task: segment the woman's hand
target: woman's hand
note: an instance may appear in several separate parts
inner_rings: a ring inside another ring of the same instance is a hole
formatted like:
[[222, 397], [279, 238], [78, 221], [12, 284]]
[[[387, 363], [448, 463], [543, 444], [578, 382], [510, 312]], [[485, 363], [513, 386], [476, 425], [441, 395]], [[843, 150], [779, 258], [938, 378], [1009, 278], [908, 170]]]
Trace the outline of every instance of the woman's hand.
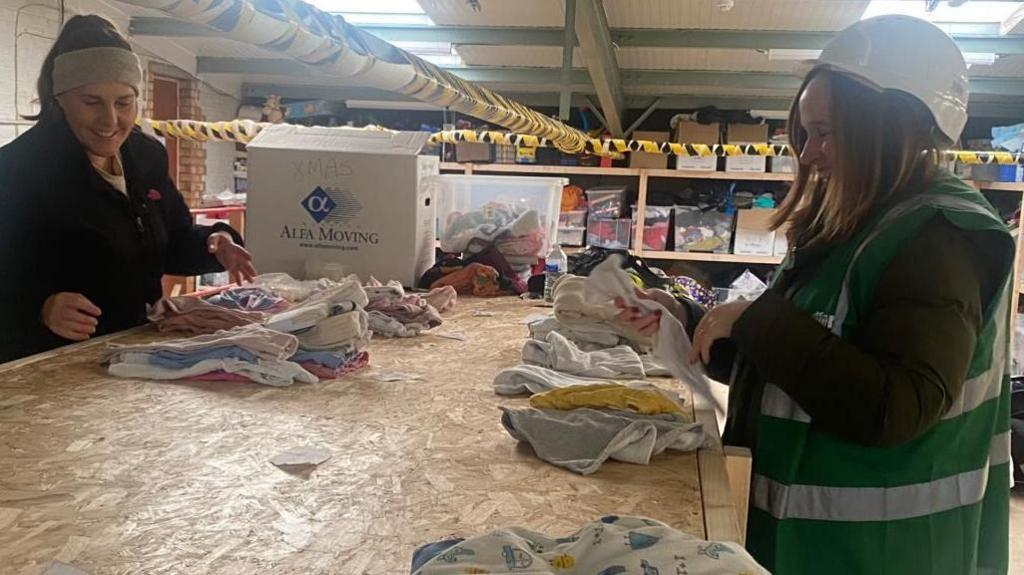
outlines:
[[89, 339], [91, 335], [95, 333], [98, 322], [97, 318], [101, 315], [101, 310], [80, 293], [61, 292], [50, 296], [46, 299], [42, 307], [41, 316], [42, 323], [53, 333], [63, 338], [74, 341], [83, 341]]
[[[615, 316], [615, 320], [620, 324], [646, 337], [650, 337], [660, 328], [661, 312], [653, 312], [644, 308], [629, 306], [620, 298], [616, 298], [615, 304], [621, 311]], [[661, 305], [680, 321], [685, 327], [686, 319], [686, 309], [672, 295], [663, 290], [657, 289], [644, 290], [636, 289], [637, 298], [653, 301]]]
[[252, 263], [252, 256], [247, 250], [235, 243], [230, 235], [224, 232], [216, 232], [209, 235], [208, 249], [229, 274], [230, 281], [240, 285], [246, 281], [252, 281], [257, 273]]
[[699, 360], [706, 365], [710, 363], [710, 351], [713, 343], [718, 340], [730, 337], [735, 323], [752, 302], [743, 301], [718, 305], [705, 315], [697, 327], [689, 360], [692, 365]]

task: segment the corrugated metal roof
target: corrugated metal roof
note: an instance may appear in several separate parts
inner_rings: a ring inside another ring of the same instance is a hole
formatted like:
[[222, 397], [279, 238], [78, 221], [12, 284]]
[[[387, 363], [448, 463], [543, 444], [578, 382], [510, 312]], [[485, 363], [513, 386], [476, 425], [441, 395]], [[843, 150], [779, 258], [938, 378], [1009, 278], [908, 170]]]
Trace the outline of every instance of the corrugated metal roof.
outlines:
[[610, 27], [625, 28], [680, 28], [774, 30], [839, 30], [859, 19], [868, 4], [868, 0], [736, 0], [733, 8], [728, 11], [718, 10], [716, 0], [605, 0], [604, 5]]
[[480, 12], [474, 11], [466, 0], [418, 0], [421, 6], [434, 23], [439, 25], [512, 26], [541, 27], [562, 27], [564, 23], [564, 3], [557, 0], [479, 0]]
[[753, 50], [731, 49], [667, 48], [622, 48], [617, 51], [619, 67], [625, 69], [694, 70], [758, 71], [767, 72], [791, 72], [795, 63], [791, 61], [770, 61], [766, 53]]
[[[477, 66], [539, 67], [562, 67], [562, 48], [558, 47], [528, 46], [496, 46], [460, 45], [455, 48], [467, 66]], [[583, 67], [584, 63], [577, 49], [574, 55], [574, 67]]]
[[235, 58], [281, 58], [280, 54], [249, 44], [221, 38], [185, 37], [175, 39], [176, 43], [192, 53], [202, 57]]

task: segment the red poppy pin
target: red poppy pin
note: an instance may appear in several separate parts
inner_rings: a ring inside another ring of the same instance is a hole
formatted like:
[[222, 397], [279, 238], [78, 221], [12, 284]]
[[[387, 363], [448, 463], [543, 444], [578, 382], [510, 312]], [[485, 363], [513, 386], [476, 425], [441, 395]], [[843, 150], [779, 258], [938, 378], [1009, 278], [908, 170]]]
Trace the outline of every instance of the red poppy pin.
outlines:
[[161, 199], [161, 194], [158, 190], [154, 189], [149, 189], [147, 195], [148, 200], [157, 201]]

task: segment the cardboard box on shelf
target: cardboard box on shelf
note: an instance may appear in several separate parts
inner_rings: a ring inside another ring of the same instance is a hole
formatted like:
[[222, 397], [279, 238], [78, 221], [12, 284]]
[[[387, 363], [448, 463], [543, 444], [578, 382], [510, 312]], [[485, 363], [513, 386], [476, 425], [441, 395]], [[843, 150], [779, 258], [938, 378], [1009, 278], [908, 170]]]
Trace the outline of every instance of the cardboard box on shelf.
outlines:
[[491, 145], [486, 143], [476, 142], [457, 142], [455, 145], [456, 161], [460, 163], [471, 162], [482, 162], [486, 163], [492, 161]]
[[785, 257], [787, 254], [789, 249], [788, 238], [788, 224], [784, 224], [783, 226], [775, 230], [775, 237], [773, 255], [779, 257]]
[[247, 201], [247, 245], [260, 272], [286, 272], [298, 278], [304, 277], [307, 261], [336, 263], [365, 280], [371, 275], [383, 280], [396, 280], [411, 287], [434, 262], [435, 214], [432, 177], [439, 173], [437, 157], [417, 155], [430, 135], [420, 132], [385, 132], [308, 127], [281, 124], [264, 129], [249, 145], [249, 193]]
[[792, 156], [778, 156], [770, 158], [770, 168], [772, 173], [794, 173], [795, 161]]
[[[676, 126], [673, 141], [686, 144], [701, 144], [712, 145], [720, 143], [720, 123], [702, 124], [695, 122], [679, 122]], [[718, 166], [718, 156], [696, 157], [677, 156], [675, 166], [676, 170], [707, 171], [716, 171]]]
[[740, 255], [769, 256], [774, 254], [776, 239], [776, 232], [770, 228], [772, 218], [777, 211], [773, 209], [745, 209], [737, 211], [737, 221], [734, 242], [734, 253]]
[[[740, 145], [745, 144], [768, 143], [768, 126], [764, 124], [728, 124], [726, 128], [726, 143]], [[734, 156], [726, 158], [726, 171], [743, 172], [753, 172], [764, 173], [767, 169], [767, 157], [761, 156]]]
[[[665, 169], [668, 163], [667, 156], [659, 153], [637, 152], [631, 152], [629, 155], [629, 168]], [[630, 139], [635, 140], [648, 140], [658, 142], [665, 142], [669, 141], [669, 132], [645, 131], [635, 131], [632, 135]]]

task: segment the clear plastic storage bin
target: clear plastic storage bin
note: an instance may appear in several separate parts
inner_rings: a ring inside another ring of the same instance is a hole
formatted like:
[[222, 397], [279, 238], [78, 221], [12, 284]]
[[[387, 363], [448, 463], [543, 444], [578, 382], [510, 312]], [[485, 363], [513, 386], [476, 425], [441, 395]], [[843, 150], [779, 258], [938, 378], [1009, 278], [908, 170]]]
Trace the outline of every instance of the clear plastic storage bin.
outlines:
[[565, 178], [503, 176], [438, 175], [437, 214], [440, 225], [440, 242], [442, 251], [450, 253], [478, 252], [493, 244], [508, 258], [522, 259], [545, 257], [556, 236], [562, 189], [569, 181]]
[[564, 211], [560, 213], [559, 220], [559, 226], [566, 228], [585, 228], [588, 211], [586, 210], [576, 210], [574, 211]]
[[733, 231], [733, 214], [720, 213], [716, 208], [705, 209], [695, 206], [675, 206], [675, 252], [695, 252], [728, 253]]
[[557, 240], [560, 245], [565, 246], [581, 246], [585, 245], [587, 228], [565, 227], [559, 227]]
[[631, 219], [599, 219], [591, 217], [588, 222], [587, 229], [587, 245], [615, 249], [627, 249], [630, 243]]
[[627, 189], [620, 186], [605, 186], [603, 187], [597, 187], [586, 190], [586, 194], [590, 217], [602, 219], [613, 219], [620, 218], [624, 213]]
[[[671, 232], [670, 225], [670, 220], [673, 208], [669, 206], [646, 206], [645, 210], [644, 219], [643, 248], [649, 250], [662, 251], [666, 249], [668, 236]], [[633, 205], [632, 210], [633, 215], [632, 222], [634, 232], [638, 215], [637, 206]], [[635, 237], [635, 233], [631, 233], [631, 240]]]

